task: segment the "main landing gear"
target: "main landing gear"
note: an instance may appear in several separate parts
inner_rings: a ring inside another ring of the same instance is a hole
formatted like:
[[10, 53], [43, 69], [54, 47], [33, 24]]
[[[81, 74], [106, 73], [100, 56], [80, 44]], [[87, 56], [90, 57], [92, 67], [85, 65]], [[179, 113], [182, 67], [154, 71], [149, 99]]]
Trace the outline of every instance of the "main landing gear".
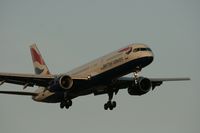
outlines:
[[[111, 109], [109, 110], [113, 110], [116, 106], [117, 105], [115, 101], [112, 101], [113, 96], [114, 92], [115, 92], [116, 95], [118, 91], [116, 91], [116, 92], [111, 90], [109, 92], [108, 90], [108, 95], [109, 97], [108, 102], [104, 104], [104, 109], [106, 110]], [[134, 83], [132, 84], [137, 85], [138, 84], [139, 74], [138, 74], [141, 70], [142, 69], [138, 66], [134, 69], [133, 74]]]
[[109, 92], [108, 94], [109, 98], [108, 102], [104, 104], [104, 109], [107, 110], [109, 109], [112, 110], [116, 107], [116, 102], [114, 101], [112, 101], [113, 96], [113, 92]]
[[65, 92], [64, 95], [64, 100], [62, 102], [61, 100], [60, 107], [62, 110], [65, 106], [66, 109], [70, 109], [68, 108], [72, 106], [72, 100], [70, 99], [68, 99], [67, 92]]
[[69, 109], [70, 106], [72, 106], [72, 100], [63, 100], [62, 102], [61, 100], [60, 107], [62, 110], [65, 106], [66, 109]]

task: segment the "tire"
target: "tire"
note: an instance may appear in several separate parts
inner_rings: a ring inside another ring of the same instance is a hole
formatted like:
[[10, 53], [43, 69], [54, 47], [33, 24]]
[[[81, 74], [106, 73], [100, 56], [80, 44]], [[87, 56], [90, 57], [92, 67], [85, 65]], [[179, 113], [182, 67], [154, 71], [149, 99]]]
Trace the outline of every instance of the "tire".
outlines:
[[112, 103], [112, 107], [115, 108], [117, 104], [116, 103], [114, 100]]
[[60, 103], [60, 107], [62, 110], [65, 106], [65, 103], [63, 102]]
[[112, 110], [113, 110], [113, 106], [109, 106], [109, 109]]
[[67, 104], [69, 107], [72, 106], [72, 101], [71, 100], [67, 100]]
[[64, 106], [66, 107], [64, 108], [69, 109], [69, 106], [67, 105]]
[[108, 104], [106, 104], [108, 103], [104, 104], [104, 109], [107, 110], [108, 110]]

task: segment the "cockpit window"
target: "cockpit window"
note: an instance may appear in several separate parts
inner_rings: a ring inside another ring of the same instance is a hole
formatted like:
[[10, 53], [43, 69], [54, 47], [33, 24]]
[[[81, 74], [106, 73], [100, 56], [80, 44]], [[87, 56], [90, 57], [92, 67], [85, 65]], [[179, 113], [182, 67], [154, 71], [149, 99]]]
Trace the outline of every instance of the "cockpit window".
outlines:
[[136, 48], [132, 51], [134, 52], [143, 51], [151, 51], [151, 49], [149, 48]]

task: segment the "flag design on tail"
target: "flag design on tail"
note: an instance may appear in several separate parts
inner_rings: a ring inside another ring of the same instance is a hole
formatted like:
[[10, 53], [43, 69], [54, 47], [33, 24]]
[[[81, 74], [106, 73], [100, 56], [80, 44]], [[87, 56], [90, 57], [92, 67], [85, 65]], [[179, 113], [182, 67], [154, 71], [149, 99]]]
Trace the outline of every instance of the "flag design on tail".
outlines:
[[32, 44], [30, 47], [31, 54], [34, 68], [36, 74], [39, 75], [48, 75], [50, 74], [49, 70], [44, 61], [40, 53], [40, 52], [37, 47], [36, 44]]

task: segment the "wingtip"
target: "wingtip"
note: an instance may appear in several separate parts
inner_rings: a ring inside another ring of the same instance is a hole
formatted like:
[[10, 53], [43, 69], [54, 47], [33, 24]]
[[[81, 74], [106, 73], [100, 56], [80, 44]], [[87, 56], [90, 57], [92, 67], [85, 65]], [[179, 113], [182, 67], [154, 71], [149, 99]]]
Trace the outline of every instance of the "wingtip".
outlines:
[[191, 78], [190, 77], [187, 77], [183, 78], [180, 79], [184, 80], [191, 80]]
[[191, 80], [192, 79], [188, 77], [187, 80]]

